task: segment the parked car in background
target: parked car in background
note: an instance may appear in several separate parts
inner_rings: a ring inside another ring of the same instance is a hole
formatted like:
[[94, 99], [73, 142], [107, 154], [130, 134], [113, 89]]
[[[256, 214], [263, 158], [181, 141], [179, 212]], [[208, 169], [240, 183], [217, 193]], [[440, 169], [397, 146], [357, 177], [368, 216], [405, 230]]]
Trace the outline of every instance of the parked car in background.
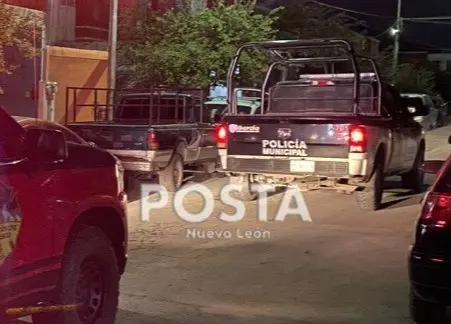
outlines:
[[[211, 98], [209, 101], [205, 102], [205, 112], [209, 114], [210, 118], [213, 120], [215, 117], [215, 115], [218, 115], [222, 118], [227, 112], [227, 101], [226, 97], [217, 97], [215, 98]], [[261, 106], [260, 101], [256, 98], [244, 98], [246, 97], [237, 99], [237, 104], [238, 114], [246, 114], [252, 115], [256, 113]]]
[[404, 99], [407, 106], [410, 112], [416, 111], [415, 114], [419, 115], [414, 118], [417, 122], [421, 124], [425, 130], [430, 130], [438, 127], [439, 113], [438, 109], [435, 106], [431, 96], [425, 94], [407, 93], [400, 94]]
[[442, 127], [447, 125], [448, 110], [448, 106], [445, 102], [443, 98], [439, 95], [440, 96], [436, 96], [432, 97], [432, 99], [434, 103], [435, 108], [439, 109], [438, 110], [437, 127]]
[[428, 324], [445, 323], [446, 313], [446, 308], [451, 305], [451, 281], [449, 275], [451, 267], [451, 156], [445, 161], [427, 161], [424, 165], [425, 172], [438, 175], [426, 193], [422, 201], [421, 211], [416, 225], [413, 245], [410, 252], [409, 261], [410, 295], [410, 309], [412, 319], [419, 324]]

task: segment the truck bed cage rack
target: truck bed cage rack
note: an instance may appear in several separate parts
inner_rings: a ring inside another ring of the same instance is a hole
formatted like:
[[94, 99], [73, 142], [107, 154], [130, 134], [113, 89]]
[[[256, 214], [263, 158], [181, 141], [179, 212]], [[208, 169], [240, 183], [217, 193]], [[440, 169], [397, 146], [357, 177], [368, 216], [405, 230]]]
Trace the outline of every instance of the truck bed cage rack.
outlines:
[[[120, 89], [88, 87], [66, 87], [66, 100], [65, 123], [73, 122], [77, 122], [77, 117], [78, 111], [82, 108], [92, 108], [94, 111], [95, 120], [98, 121], [96, 116], [100, 113], [111, 113], [118, 104], [123, 98], [140, 96], [145, 97], [149, 97], [161, 95], [177, 98], [190, 98], [195, 105], [199, 107], [202, 119], [202, 107], [206, 98], [204, 89], [196, 88], [183, 88], [167, 86], [153, 86], [148, 88], [132, 89]], [[154, 103], [153, 100], [150, 100], [149, 110]], [[79, 94], [84, 92], [84, 95]], [[80, 97], [81, 101], [77, 99]], [[106, 118], [109, 120], [108, 115]]]
[[[264, 98], [265, 98], [266, 89], [271, 73], [276, 66], [282, 65], [291, 65], [291, 66], [308, 62], [309, 63], [313, 62], [318, 63], [330, 63], [350, 61], [348, 57], [339, 56], [341, 57], [329, 57], [307, 58], [296, 58], [277, 61], [271, 64], [264, 80], [262, 88], [261, 106], [260, 107], [261, 114], [264, 114], [265, 108], [264, 106], [265, 102]], [[353, 56], [369, 62], [371, 63], [374, 72], [368, 73], [360, 73], [358, 78], [356, 73], [344, 73], [340, 75], [350, 76], [354, 81], [354, 111], [357, 111], [360, 99], [360, 83], [362, 76], [367, 77], [371, 75], [373, 76], [378, 85], [377, 112], [380, 113], [381, 109], [381, 97], [382, 91], [381, 82], [377, 66], [374, 60], [370, 58], [362, 56]], [[232, 104], [232, 113], [236, 113], [236, 108], [234, 104]], [[327, 76], [327, 74], [321, 74], [322, 77]], [[328, 76], [338, 75], [340, 74], [331, 74]], [[304, 75], [304, 77], [308, 75]]]
[[[236, 108], [233, 98], [235, 94], [233, 90], [233, 78], [240, 57], [243, 51], [247, 49], [264, 49], [269, 51], [278, 57], [279, 61], [272, 63], [266, 75], [264, 84], [262, 88], [261, 109], [262, 115], [264, 112], [264, 101], [266, 87], [269, 79], [270, 74], [276, 65], [292, 65], [306, 63], [334, 63], [350, 61], [354, 71], [353, 75], [354, 82], [353, 111], [357, 112], [359, 108], [360, 68], [357, 59], [370, 62], [378, 83], [378, 113], [380, 113], [381, 99], [381, 82], [378, 69], [374, 60], [370, 58], [356, 55], [352, 45], [349, 41], [342, 39], [308, 39], [304, 40], [281, 40], [257, 42], [253, 42], [242, 45], [236, 52], [229, 67], [227, 78], [227, 101], [232, 114], [236, 113]], [[284, 56], [278, 51], [296, 49], [300, 50], [311, 49], [317, 49], [320, 48], [342, 48], [346, 51], [346, 56], [332, 57], [320, 57], [292, 58]]]

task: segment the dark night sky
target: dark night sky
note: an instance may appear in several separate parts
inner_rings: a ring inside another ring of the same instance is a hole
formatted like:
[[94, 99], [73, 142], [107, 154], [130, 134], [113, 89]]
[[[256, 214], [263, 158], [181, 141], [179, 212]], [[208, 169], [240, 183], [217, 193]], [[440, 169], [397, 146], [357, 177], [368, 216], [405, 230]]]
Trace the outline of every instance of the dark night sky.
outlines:
[[[420, 49], [446, 49], [451, 50], [451, 18], [447, 25], [405, 22], [405, 29], [402, 38], [405, 49], [413, 47]], [[344, 8], [368, 13], [376, 15], [389, 16], [396, 17], [396, 12], [397, 0], [317, 0], [320, 2]], [[451, 16], [451, 0], [403, 0], [402, 9], [402, 17], [408, 17]], [[370, 35], [377, 35], [385, 31], [395, 20], [391, 18], [374, 17], [361, 15], [357, 17], [367, 22]], [[278, 3], [283, 6], [283, 0], [268, 0], [269, 2]]]

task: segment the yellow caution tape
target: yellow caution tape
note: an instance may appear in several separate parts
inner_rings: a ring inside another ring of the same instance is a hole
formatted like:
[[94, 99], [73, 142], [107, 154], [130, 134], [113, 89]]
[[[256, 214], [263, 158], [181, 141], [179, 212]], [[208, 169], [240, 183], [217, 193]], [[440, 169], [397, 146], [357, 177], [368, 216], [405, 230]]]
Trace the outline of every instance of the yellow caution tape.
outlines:
[[7, 309], [5, 313], [7, 316], [20, 317], [43, 313], [53, 313], [60, 312], [75, 311], [80, 307], [77, 305], [56, 305], [52, 306], [39, 306], [31, 307], [11, 308]]

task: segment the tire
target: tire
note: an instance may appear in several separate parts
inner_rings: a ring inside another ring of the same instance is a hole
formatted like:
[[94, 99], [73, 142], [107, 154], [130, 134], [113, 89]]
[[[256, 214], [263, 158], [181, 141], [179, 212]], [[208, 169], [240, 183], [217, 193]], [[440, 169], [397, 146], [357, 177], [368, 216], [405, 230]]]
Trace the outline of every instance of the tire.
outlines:
[[241, 187], [238, 194], [239, 194], [239, 198], [244, 201], [253, 201], [257, 198], [258, 194], [259, 193], [251, 191], [251, 185], [252, 183], [250, 181], [249, 176], [245, 176], [243, 181], [240, 183]]
[[[70, 305], [90, 302], [91, 309], [83, 308], [77, 311], [63, 312], [55, 315], [43, 314], [33, 316], [33, 324], [82, 324], [86, 323], [105, 324], [110, 324], [115, 322], [118, 306], [120, 277], [117, 259], [111, 242], [101, 229], [94, 227], [83, 227], [71, 240], [65, 253], [56, 303], [64, 305]], [[88, 290], [84, 292], [85, 298], [77, 301], [77, 293], [82, 294], [77, 290], [84, 288]], [[85, 296], [90, 293], [89, 299]]]
[[165, 186], [169, 192], [174, 192], [182, 186], [183, 180], [184, 166], [183, 157], [179, 154], [175, 153], [171, 159], [167, 167], [163, 170], [159, 172], [159, 184]]
[[410, 311], [410, 315], [413, 321], [418, 324], [446, 324], [446, 306], [438, 304], [431, 303], [423, 300], [413, 294], [415, 293], [410, 292], [410, 306], [409, 304]]
[[354, 194], [354, 199], [357, 206], [360, 210], [365, 211], [375, 211], [381, 209], [383, 190], [384, 177], [383, 172], [383, 163], [377, 163], [374, 171], [370, 179], [367, 184], [369, 186], [360, 191], [356, 191]]
[[407, 173], [402, 175], [402, 184], [403, 188], [412, 190], [416, 193], [421, 193], [424, 181], [424, 168], [425, 152], [424, 148], [420, 148], [418, 152], [415, 160], [413, 169]]

